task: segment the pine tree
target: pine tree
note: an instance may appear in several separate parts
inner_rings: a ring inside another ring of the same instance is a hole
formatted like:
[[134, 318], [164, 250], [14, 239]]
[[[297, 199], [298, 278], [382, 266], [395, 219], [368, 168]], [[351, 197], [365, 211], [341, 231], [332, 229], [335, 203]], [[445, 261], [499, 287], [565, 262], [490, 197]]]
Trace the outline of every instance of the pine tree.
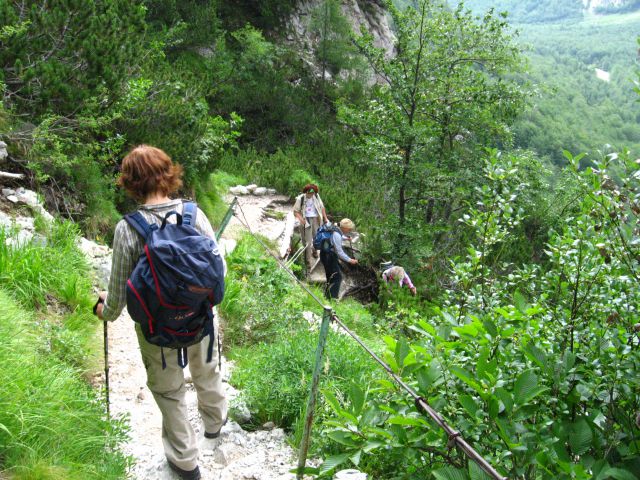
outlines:
[[94, 95], [99, 91], [107, 92], [119, 85], [127, 73], [138, 62], [144, 31], [144, 19], [145, 11], [140, 1], [130, 0], [26, 0], [22, 2], [0, 2], [0, 63], [4, 83], [6, 84], [5, 99], [10, 106], [16, 106], [18, 110], [38, 114], [48, 111], [65, 115], [76, 111], [83, 100]]

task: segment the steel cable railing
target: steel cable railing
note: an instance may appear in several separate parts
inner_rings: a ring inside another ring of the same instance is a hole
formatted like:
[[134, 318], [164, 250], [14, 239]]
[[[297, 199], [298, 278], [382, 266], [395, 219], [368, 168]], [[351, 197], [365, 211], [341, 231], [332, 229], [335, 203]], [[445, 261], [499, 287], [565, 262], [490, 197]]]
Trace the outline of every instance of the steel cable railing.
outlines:
[[320, 330], [320, 339], [316, 355], [316, 366], [312, 381], [312, 389], [307, 408], [307, 415], [301, 448], [298, 469], [298, 479], [302, 478], [302, 472], [305, 466], [317, 390], [321, 363], [328, 330], [328, 323], [332, 320], [361, 346], [387, 373], [398, 385], [402, 389], [413, 398], [416, 408], [424, 414], [428, 415], [448, 436], [450, 447], [456, 446], [485, 472], [495, 480], [507, 480], [507, 478], [498, 473], [496, 469], [479, 454], [462, 437], [460, 433], [447, 424], [440, 414], [429, 405], [427, 401], [401, 379], [394, 371], [353, 332], [342, 321], [333, 311], [331, 307], [324, 304], [270, 249], [252, 230], [240, 203], [235, 198], [230, 209], [237, 205], [245, 221], [234, 212], [236, 217], [249, 233], [278, 264], [284, 270], [291, 276], [298, 286], [304, 290], [324, 311], [323, 321]]

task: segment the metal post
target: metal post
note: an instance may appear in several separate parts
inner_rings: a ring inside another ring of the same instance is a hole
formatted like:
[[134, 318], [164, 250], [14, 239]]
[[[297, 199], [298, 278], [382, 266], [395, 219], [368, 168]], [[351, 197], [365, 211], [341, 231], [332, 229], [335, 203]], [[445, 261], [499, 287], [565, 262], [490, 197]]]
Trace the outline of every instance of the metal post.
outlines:
[[238, 201], [237, 197], [234, 198], [227, 211], [216, 233], [216, 241], [219, 241], [222, 234], [234, 213], [234, 209]]
[[320, 329], [319, 340], [316, 352], [316, 356], [311, 389], [306, 412], [303, 435], [299, 453], [299, 457], [297, 473], [297, 479], [300, 480], [303, 478], [306, 462], [317, 397], [318, 387], [323, 360], [323, 356], [329, 329], [329, 324], [332, 317], [332, 308], [325, 305], [323, 317]]

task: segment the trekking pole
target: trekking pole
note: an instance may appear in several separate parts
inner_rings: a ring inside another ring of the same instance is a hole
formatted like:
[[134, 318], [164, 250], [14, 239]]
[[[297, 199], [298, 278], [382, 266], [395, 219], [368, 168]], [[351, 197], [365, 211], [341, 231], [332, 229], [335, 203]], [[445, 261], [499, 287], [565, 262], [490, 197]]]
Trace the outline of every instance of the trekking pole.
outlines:
[[109, 394], [110, 390], [109, 385], [109, 373], [108, 350], [108, 323], [105, 319], [103, 322], [104, 346], [104, 359], [105, 381], [106, 405], [107, 417], [109, 420], [110, 416], [110, 403]]
[[[103, 320], [103, 333], [104, 355], [105, 384], [106, 402], [106, 407], [107, 417], [109, 420], [110, 416], [109, 383], [109, 373], [108, 350], [108, 329], [107, 320]], [[99, 296], [97, 301], [93, 307], [93, 314], [97, 316], [97, 309], [100, 303], [104, 303], [103, 298]]]

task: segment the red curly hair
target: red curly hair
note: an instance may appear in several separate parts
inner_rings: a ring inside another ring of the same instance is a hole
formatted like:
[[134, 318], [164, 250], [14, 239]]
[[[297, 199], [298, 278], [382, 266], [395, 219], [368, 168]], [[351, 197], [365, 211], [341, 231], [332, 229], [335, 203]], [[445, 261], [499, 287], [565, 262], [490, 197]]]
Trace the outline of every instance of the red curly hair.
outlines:
[[315, 184], [311, 184], [311, 183], [305, 185], [302, 190], [303, 193], [306, 193], [312, 190], [317, 194], [318, 194], [319, 190], [318, 186]]
[[174, 193], [182, 186], [182, 175], [183, 171], [181, 166], [173, 163], [170, 157], [161, 149], [147, 145], [139, 145], [131, 150], [124, 158], [121, 167], [121, 174], [118, 180], [118, 185], [122, 187], [137, 201], [144, 201], [150, 194], [161, 193], [167, 195]]

